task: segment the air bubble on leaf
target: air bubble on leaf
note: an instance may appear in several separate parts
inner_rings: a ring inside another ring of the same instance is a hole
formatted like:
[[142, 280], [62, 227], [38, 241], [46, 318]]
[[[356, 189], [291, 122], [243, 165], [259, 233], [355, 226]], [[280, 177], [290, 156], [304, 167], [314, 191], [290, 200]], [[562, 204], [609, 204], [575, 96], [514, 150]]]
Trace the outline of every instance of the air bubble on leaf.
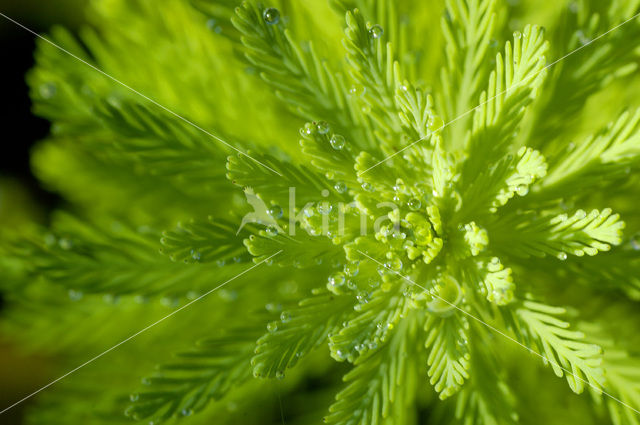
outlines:
[[347, 187], [345, 183], [343, 181], [339, 181], [335, 183], [334, 188], [338, 193], [344, 193], [347, 191]]
[[369, 31], [370, 36], [374, 39], [378, 39], [382, 37], [384, 33], [384, 31], [382, 27], [381, 26], [376, 24], [377, 25], [372, 26]]
[[337, 134], [333, 134], [330, 140], [330, 143], [333, 149], [337, 150], [341, 150], [344, 148], [345, 144], [345, 138], [341, 135]]
[[525, 196], [527, 195], [529, 191], [529, 187], [525, 184], [521, 184], [516, 187], [516, 193], [520, 196]]
[[330, 130], [330, 125], [325, 121], [319, 121], [316, 126], [318, 133], [323, 134], [327, 134]]
[[277, 322], [271, 322], [267, 324], [267, 330], [271, 333], [277, 332], [278, 326]]
[[420, 200], [416, 198], [413, 198], [408, 201], [408, 205], [410, 209], [414, 210], [414, 211], [419, 209], [421, 206], [421, 202]]
[[276, 219], [280, 219], [283, 215], [283, 209], [278, 205], [272, 205], [268, 210], [269, 215]]
[[280, 19], [280, 12], [275, 8], [268, 8], [264, 10], [263, 14], [263, 18], [266, 23], [270, 25], [274, 25], [278, 23]]

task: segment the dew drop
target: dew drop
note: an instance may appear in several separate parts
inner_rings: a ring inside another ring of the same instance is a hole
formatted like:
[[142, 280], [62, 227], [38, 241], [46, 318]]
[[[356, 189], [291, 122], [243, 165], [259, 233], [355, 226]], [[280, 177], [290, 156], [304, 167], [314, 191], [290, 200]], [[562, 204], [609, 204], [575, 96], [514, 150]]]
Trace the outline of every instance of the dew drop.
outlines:
[[408, 205], [410, 209], [414, 210], [414, 211], [419, 209], [421, 206], [421, 202], [420, 200], [416, 198], [413, 198], [408, 201]]
[[135, 393], [131, 394], [130, 394], [129, 398], [131, 402], [135, 402], [139, 400], [139, 394]]
[[318, 212], [323, 215], [327, 215], [331, 212], [332, 208], [332, 206], [330, 203], [326, 202], [321, 202], [317, 207]]
[[279, 371], [276, 372], [275, 377], [280, 380], [284, 379], [285, 375], [284, 376], [284, 372], [279, 370]]
[[61, 249], [65, 250], [69, 250], [72, 248], [73, 244], [73, 242], [69, 239], [65, 238], [61, 238], [58, 243]]
[[193, 414], [193, 410], [191, 409], [182, 409], [181, 414], [181, 415], [186, 417], [187, 416], [191, 416]]
[[631, 237], [630, 243], [633, 250], [639, 251], [640, 249], [640, 233], [638, 233]]
[[279, 233], [278, 232], [277, 228], [273, 226], [268, 226], [266, 230], [266, 234], [269, 236], [275, 236]]
[[382, 37], [384, 33], [384, 32], [383, 28], [379, 25], [375, 24], [377, 25], [372, 26], [370, 30], [369, 31], [370, 36], [374, 39], [378, 39]]
[[195, 261], [199, 261], [201, 258], [201, 253], [196, 251], [191, 250], [191, 258]]
[[286, 323], [290, 321], [291, 319], [291, 315], [289, 312], [285, 311], [283, 311], [280, 316], [280, 319], [282, 323]]
[[83, 298], [83, 293], [80, 291], [73, 290], [69, 290], [68, 293], [69, 298], [73, 301], [78, 301]]
[[328, 285], [329, 289], [336, 288], [338, 288], [344, 285], [345, 281], [345, 277], [344, 273], [340, 272], [339, 272], [332, 274], [328, 279]]
[[358, 97], [362, 97], [365, 93], [366, 92], [366, 88], [364, 86], [360, 85], [353, 85], [349, 90], [349, 92], [350, 94]]
[[515, 31], [513, 34], [514, 39], [517, 40], [523, 39], [522, 38], [522, 33], [519, 31]]
[[563, 261], [567, 259], [567, 254], [563, 252], [560, 252], [557, 256], [557, 258]]
[[275, 8], [268, 8], [264, 10], [263, 14], [263, 18], [266, 23], [270, 25], [274, 25], [278, 23], [280, 19], [280, 12]]
[[434, 132], [440, 130], [444, 125], [444, 124], [443, 120], [439, 117], [435, 115], [431, 115], [429, 118], [427, 125], [427, 129], [432, 132]]
[[51, 99], [56, 95], [57, 91], [57, 87], [55, 83], [51, 82], [48, 82], [40, 86], [39, 91], [42, 98], [47, 99]]
[[349, 263], [345, 264], [344, 269], [344, 273], [349, 276], [353, 276], [352, 277], [357, 275], [359, 271], [359, 264], [354, 262], [355, 263]]
[[277, 322], [271, 322], [267, 324], [267, 330], [271, 333], [273, 333], [277, 331], [278, 327]]
[[524, 184], [521, 184], [516, 187], [516, 193], [520, 196], [525, 196], [528, 194], [529, 190], [529, 189], [528, 185]]
[[327, 134], [330, 130], [330, 125], [325, 121], [319, 121], [316, 126], [318, 133], [323, 134]]
[[330, 143], [333, 149], [337, 150], [341, 150], [344, 148], [345, 144], [345, 138], [341, 135], [337, 134], [333, 134], [330, 140]]
[[347, 189], [347, 187], [345, 183], [341, 181], [339, 181], [335, 183], [334, 188], [338, 193], [345, 193]]
[[283, 209], [278, 205], [272, 205], [268, 210], [269, 215], [270, 215], [276, 219], [280, 219], [283, 215]]
[[363, 189], [364, 190], [368, 192], [372, 192], [373, 191], [373, 187], [370, 183], [366, 182], [363, 182], [361, 186]]

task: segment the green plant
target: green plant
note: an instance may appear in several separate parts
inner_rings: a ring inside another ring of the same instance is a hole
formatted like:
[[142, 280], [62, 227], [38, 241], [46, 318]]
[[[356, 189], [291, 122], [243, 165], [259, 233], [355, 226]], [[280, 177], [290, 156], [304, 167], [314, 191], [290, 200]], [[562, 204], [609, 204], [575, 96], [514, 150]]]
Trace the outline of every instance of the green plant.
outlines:
[[[59, 355], [61, 372], [118, 345], [40, 394], [29, 417], [34, 423], [117, 422], [287, 423], [406, 424], [452, 421], [470, 424], [545, 423], [640, 423], [640, 368], [637, 303], [640, 286], [640, 220], [635, 210], [640, 162], [640, 111], [603, 107], [627, 91], [637, 94], [640, 22], [630, 18], [640, 10], [640, 1], [583, 1], [552, 7], [541, 19], [552, 24], [508, 29], [534, 16], [527, 5], [495, 0], [405, 1], [384, 0], [276, 1], [269, 8], [251, 1], [105, 0], [92, 3], [92, 23], [77, 39], [61, 29], [52, 30], [52, 41], [113, 77], [109, 78], [43, 41], [37, 49], [37, 67], [28, 75], [36, 112], [52, 121], [52, 136], [35, 150], [32, 164], [43, 181], [70, 201], [69, 212], [56, 214], [49, 230], [38, 229], [5, 245], [9, 310], [2, 325], [26, 345]], [[575, 398], [562, 386], [536, 371], [545, 363], [578, 394], [588, 390], [592, 397]], [[244, 196], [259, 207], [236, 235], [248, 207]]]

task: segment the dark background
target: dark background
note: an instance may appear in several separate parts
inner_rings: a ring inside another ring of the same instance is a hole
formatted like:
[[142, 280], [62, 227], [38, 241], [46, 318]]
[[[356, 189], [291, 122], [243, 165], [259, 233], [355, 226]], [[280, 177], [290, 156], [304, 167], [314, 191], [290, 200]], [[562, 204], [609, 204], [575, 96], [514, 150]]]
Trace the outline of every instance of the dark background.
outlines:
[[[32, 115], [25, 74], [34, 64], [33, 56], [36, 37], [0, 15], [0, 127], [0, 186], [32, 206], [36, 212], [31, 218], [46, 221], [47, 214], [61, 202], [57, 196], [43, 189], [30, 170], [29, 153], [32, 146], [48, 134], [50, 123]], [[0, 0], [0, 12], [39, 33], [45, 33], [54, 25], [62, 25], [74, 29], [82, 23], [82, 5], [86, 1], [76, 0]], [[44, 384], [48, 377], [46, 360], [18, 353], [0, 337], [0, 407], [3, 409]], [[20, 424], [24, 408], [28, 402], [0, 415], [0, 424]], [[10, 221], [0, 222], [0, 227], [13, 225]], [[6, 202], [2, 208], [11, 209], [11, 204]], [[2, 296], [0, 292], [0, 316], [2, 312]], [[0, 219], [7, 216], [0, 214]]]
[[[30, 171], [29, 162], [29, 151], [35, 142], [45, 137], [49, 130], [49, 123], [32, 115], [25, 77], [26, 72], [34, 65], [33, 56], [35, 45], [35, 36], [0, 15], [0, 80], [2, 87], [0, 105], [0, 124], [2, 129], [0, 159], [0, 178], [9, 179], [24, 187], [38, 205], [47, 211], [55, 206], [58, 201], [56, 196], [42, 189]], [[81, 2], [76, 0], [0, 0], [0, 12], [39, 33], [47, 32], [53, 25], [63, 25], [75, 29], [81, 22], [82, 13]]]

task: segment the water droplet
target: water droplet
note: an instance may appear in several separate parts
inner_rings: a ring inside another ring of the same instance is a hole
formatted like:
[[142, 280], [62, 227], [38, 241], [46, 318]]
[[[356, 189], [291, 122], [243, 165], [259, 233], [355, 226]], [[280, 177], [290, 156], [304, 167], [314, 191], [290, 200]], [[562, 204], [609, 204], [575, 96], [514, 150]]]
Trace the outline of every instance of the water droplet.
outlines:
[[337, 288], [342, 286], [345, 282], [345, 277], [344, 273], [340, 272], [338, 272], [331, 275], [328, 280], [328, 284], [330, 287]]
[[358, 97], [362, 97], [365, 93], [366, 92], [366, 88], [364, 86], [360, 85], [354, 85], [350, 88], [349, 92], [350, 94]]
[[284, 372], [279, 370], [279, 371], [276, 372], [275, 377], [280, 380], [284, 379], [285, 375], [284, 376]]
[[289, 312], [285, 311], [283, 311], [280, 316], [280, 318], [281, 322], [285, 323], [289, 322], [291, 318], [291, 314]]
[[377, 25], [372, 26], [369, 31], [370, 36], [374, 39], [378, 39], [382, 37], [384, 33], [384, 31], [382, 27], [381, 26], [376, 24]]
[[360, 291], [356, 296], [357, 301], [362, 304], [364, 304], [368, 302], [369, 300], [369, 294], [365, 291]]
[[321, 192], [321, 195], [326, 198], [327, 197], [328, 197], [330, 193], [329, 190], [325, 189], [324, 188]]
[[73, 242], [69, 239], [65, 238], [61, 238], [58, 243], [61, 249], [66, 250], [70, 250], [73, 246]]
[[588, 37], [585, 34], [582, 30], [578, 30], [576, 33], [576, 35], [580, 44], [584, 46], [585, 45], [589, 44], [592, 40]]
[[276, 219], [280, 219], [283, 215], [283, 209], [278, 205], [272, 205], [268, 210], [269, 215], [270, 215]]
[[69, 298], [73, 301], [78, 301], [83, 298], [83, 293], [80, 291], [73, 290], [69, 290], [68, 293]]
[[51, 82], [47, 82], [47, 83], [42, 84], [39, 89], [40, 95], [45, 99], [51, 99], [56, 95], [57, 91], [57, 87], [55, 83]]
[[274, 25], [278, 23], [280, 19], [280, 12], [275, 8], [268, 8], [264, 10], [263, 14], [263, 18], [266, 23], [270, 25]]
[[631, 237], [630, 241], [632, 249], [636, 250], [636, 251], [640, 250], [640, 233], [638, 233]]
[[317, 210], [320, 214], [324, 215], [328, 215], [331, 211], [332, 209], [332, 205], [330, 203], [326, 202], [322, 202], [317, 206]]
[[191, 250], [191, 256], [194, 261], [199, 261], [201, 258], [201, 253], [196, 251]]
[[130, 394], [129, 398], [131, 402], [135, 402], [138, 401], [139, 397], [139, 394], [135, 393], [131, 394]]
[[557, 256], [557, 258], [563, 261], [567, 259], [567, 254], [564, 252], [560, 252]]
[[333, 134], [330, 140], [330, 143], [333, 149], [338, 150], [340, 150], [344, 148], [345, 144], [345, 138], [341, 135], [337, 134]]
[[395, 271], [399, 271], [402, 267], [402, 262], [399, 256], [395, 254], [393, 254], [389, 256], [388, 260], [385, 264], [385, 268], [386, 266], [387, 268]]
[[277, 322], [269, 322], [267, 326], [267, 330], [271, 333], [277, 332], [278, 326]]
[[359, 264], [357, 263], [346, 263], [344, 267], [344, 273], [349, 276], [353, 276], [352, 277], [357, 275], [359, 271]]
[[272, 237], [277, 235], [278, 234], [278, 230], [277, 228], [273, 226], [269, 226], [265, 231], [267, 235]]
[[444, 125], [443, 119], [435, 115], [431, 115], [429, 118], [427, 125], [427, 129], [432, 132], [434, 132], [440, 130]]
[[335, 183], [334, 188], [338, 193], [345, 193], [347, 189], [347, 187], [345, 183], [341, 181], [339, 181]]
[[330, 130], [330, 125], [325, 121], [319, 121], [316, 126], [318, 133], [323, 134], [327, 134]]
[[344, 361], [346, 358], [346, 354], [341, 350], [336, 350], [334, 353], [334, 358], [335, 358], [340, 361]]
[[182, 409], [181, 411], [181, 415], [184, 416], [191, 416], [193, 414], [193, 410], [191, 409]]
[[421, 202], [420, 200], [416, 198], [413, 198], [408, 201], [408, 205], [410, 209], [414, 210], [414, 211], [419, 209], [421, 206]]
[[577, 1], [572, 1], [569, 5], [569, 11], [572, 13], [578, 13], [580, 7]]
[[513, 34], [514, 39], [517, 40], [523, 39], [522, 38], [522, 33], [519, 31], [515, 31]]
[[529, 189], [528, 185], [524, 184], [521, 184], [516, 187], [516, 193], [520, 196], [525, 196], [528, 194], [529, 190]]
[[361, 186], [363, 189], [364, 190], [368, 192], [372, 192], [373, 191], [373, 187], [370, 183], [366, 182], [363, 182]]

